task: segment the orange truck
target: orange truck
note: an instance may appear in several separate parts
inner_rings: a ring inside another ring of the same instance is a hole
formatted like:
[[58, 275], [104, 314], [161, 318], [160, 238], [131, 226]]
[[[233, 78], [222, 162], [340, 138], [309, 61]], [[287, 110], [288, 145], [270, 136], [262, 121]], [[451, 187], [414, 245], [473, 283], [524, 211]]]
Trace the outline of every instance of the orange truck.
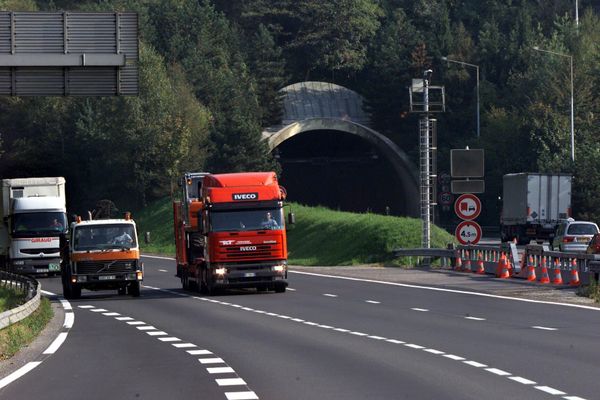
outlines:
[[90, 290], [105, 290], [116, 289], [120, 295], [128, 293], [134, 297], [139, 297], [141, 284], [143, 277], [143, 265], [141, 262], [135, 223], [127, 212], [123, 219], [107, 219], [82, 221], [80, 217], [71, 224], [69, 237], [61, 236], [61, 249], [62, 263], [61, 270], [63, 294], [66, 298], [72, 299], [80, 297], [82, 288]]
[[[173, 202], [174, 218], [174, 231], [176, 246], [177, 274], [186, 290], [198, 290], [203, 293], [212, 294], [224, 288], [255, 288], [260, 291], [270, 290], [285, 292], [287, 285], [287, 257], [286, 224], [284, 212], [285, 189], [279, 185], [275, 172], [256, 172], [221, 174], [200, 173], [186, 173], [179, 183], [181, 188], [181, 200]], [[290, 211], [287, 223], [294, 224], [294, 215]]]

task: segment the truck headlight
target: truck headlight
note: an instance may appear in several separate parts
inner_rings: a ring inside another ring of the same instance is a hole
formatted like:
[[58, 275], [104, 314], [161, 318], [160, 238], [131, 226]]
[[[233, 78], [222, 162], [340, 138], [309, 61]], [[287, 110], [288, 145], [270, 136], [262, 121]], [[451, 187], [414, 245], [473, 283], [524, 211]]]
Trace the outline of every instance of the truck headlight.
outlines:
[[227, 271], [226, 268], [222, 267], [218, 268], [217, 267], [214, 271], [215, 274], [218, 275], [222, 276], [226, 274]]
[[285, 268], [285, 266], [283, 265], [276, 265], [272, 267], [272, 271], [280, 273], [284, 272]]

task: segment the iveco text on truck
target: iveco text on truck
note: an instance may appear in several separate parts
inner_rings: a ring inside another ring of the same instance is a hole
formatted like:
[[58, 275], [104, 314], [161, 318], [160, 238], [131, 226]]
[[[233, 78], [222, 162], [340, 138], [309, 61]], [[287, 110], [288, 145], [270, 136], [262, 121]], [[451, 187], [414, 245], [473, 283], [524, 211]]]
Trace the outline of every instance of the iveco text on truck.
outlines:
[[[283, 208], [286, 195], [285, 190], [279, 185], [275, 172], [255, 172], [226, 174], [188, 173], [181, 179], [182, 201], [174, 201], [174, 228], [177, 256], [177, 274], [181, 279], [184, 289], [194, 288], [210, 294], [222, 288], [253, 288], [285, 292], [287, 285], [287, 249], [285, 221]], [[293, 214], [289, 213], [289, 222], [293, 224]]]
[[0, 226], [0, 267], [11, 272], [24, 274], [51, 273], [60, 271], [60, 265], [59, 236], [67, 230], [65, 190], [65, 179], [61, 177], [41, 177], [35, 178], [2, 179], [2, 212], [3, 220]]
[[503, 241], [516, 239], [519, 244], [526, 244], [533, 239], [551, 239], [559, 223], [571, 216], [571, 196], [572, 176], [563, 174], [517, 173], [504, 175], [503, 180], [503, 205], [501, 219], [501, 237]]

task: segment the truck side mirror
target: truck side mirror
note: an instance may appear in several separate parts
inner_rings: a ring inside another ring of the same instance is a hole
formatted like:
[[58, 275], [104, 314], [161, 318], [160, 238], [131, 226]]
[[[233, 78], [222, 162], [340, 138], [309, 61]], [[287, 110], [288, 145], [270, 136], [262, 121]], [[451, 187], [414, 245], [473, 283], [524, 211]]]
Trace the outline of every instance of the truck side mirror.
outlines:
[[295, 214], [293, 212], [289, 212], [291, 213], [288, 213], [288, 224], [291, 225], [295, 224]]

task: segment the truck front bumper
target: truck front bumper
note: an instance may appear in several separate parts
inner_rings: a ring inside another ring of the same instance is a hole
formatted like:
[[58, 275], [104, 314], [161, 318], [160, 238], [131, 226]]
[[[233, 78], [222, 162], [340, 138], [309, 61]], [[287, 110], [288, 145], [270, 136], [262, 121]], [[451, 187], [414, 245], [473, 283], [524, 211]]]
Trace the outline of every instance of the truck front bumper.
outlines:
[[132, 282], [139, 281], [143, 281], [143, 272], [140, 270], [124, 273], [100, 274], [75, 274], [71, 275], [72, 283], [76, 283], [85, 288], [93, 290], [96, 289], [106, 289], [123, 287]]
[[39, 274], [56, 273], [60, 273], [61, 258], [44, 258], [42, 259], [18, 259], [10, 261], [10, 270], [15, 273], [20, 274]]
[[260, 264], [252, 265], [228, 265], [214, 268], [211, 268], [213, 285], [216, 287], [230, 287], [234, 288], [255, 287], [263, 287], [268, 288], [277, 285], [282, 285], [287, 287], [287, 265], [282, 263], [261, 265]]

